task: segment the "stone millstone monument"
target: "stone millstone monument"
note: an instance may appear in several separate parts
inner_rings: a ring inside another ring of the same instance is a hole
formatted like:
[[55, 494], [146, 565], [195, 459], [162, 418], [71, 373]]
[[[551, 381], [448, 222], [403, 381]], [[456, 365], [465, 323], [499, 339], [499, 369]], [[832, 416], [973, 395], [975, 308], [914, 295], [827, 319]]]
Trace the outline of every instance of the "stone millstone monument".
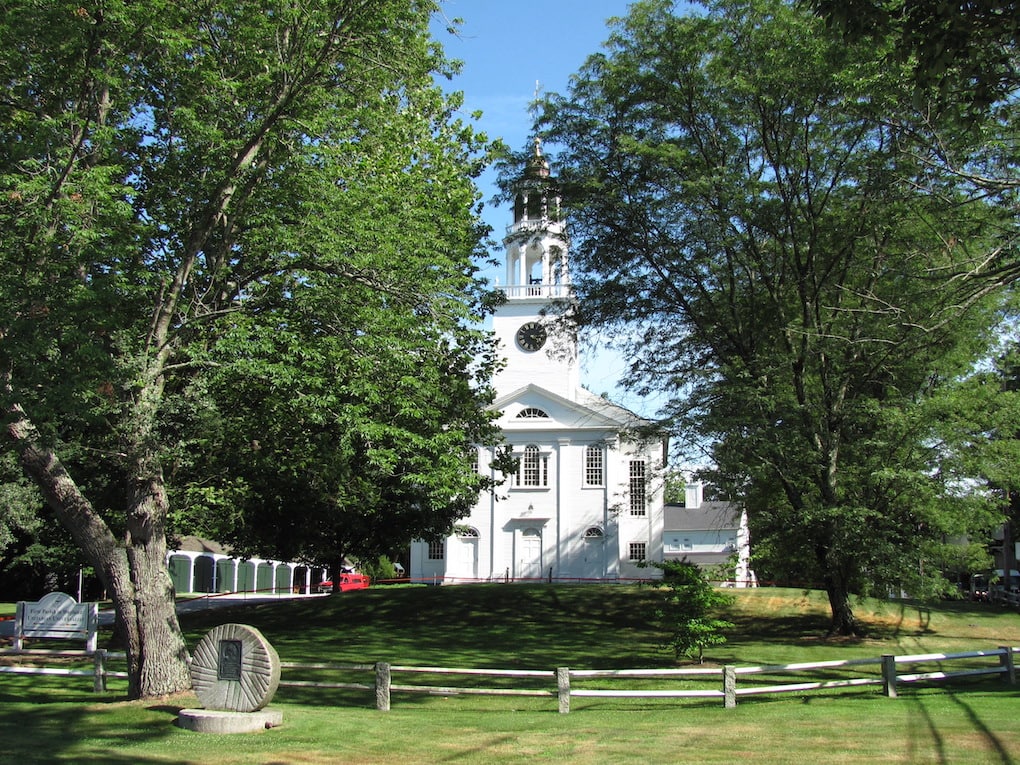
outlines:
[[282, 723], [282, 712], [265, 709], [277, 690], [281, 671], [280, 660], [275, 650], [258, 630], [248, 625], [226, 624], [214, 628], [199, 642], [192, 657], [191, 672], [194, 691], [205, 708], [181, 710], [178, 717], [179, 727], [198, 732], [221, 733], [251, 732], [277, 726]]

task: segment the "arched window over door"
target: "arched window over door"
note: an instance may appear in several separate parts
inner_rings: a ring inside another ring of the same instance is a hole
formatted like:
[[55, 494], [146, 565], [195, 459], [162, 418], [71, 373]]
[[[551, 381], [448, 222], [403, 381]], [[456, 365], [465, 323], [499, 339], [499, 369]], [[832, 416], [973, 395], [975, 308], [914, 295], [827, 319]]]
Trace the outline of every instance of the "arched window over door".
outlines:
[[588, 527], [583, 534], [584, 543], [582, 549], [582, 560], [579, 565], [580, 576], [585, 579], [599, 580], [604, 578], [606, 566], [606, 556], [605, 533], [602, 527], [596, 525]]

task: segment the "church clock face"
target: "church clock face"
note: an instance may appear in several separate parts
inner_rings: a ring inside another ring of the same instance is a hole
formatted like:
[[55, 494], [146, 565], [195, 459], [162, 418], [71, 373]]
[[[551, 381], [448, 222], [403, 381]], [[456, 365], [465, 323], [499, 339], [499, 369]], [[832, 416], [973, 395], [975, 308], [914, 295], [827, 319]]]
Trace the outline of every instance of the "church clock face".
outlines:
[[516, 334], [516, 342], [521, 349], [528, 352], [532, 352], [537, 351], [542, 348], [546, 341], [547, 337], [547, 333], [545, 328], [542, 324], [532, 321], [524, 324], [519, 328]]

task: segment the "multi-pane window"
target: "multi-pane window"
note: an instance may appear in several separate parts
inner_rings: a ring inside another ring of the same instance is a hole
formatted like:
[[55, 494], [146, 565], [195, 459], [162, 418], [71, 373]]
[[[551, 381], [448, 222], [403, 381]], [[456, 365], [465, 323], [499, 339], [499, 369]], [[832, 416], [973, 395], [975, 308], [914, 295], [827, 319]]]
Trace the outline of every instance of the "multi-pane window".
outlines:
[[601, 445], [588, 445], [585, 451], [585, 472], [584, 481], [586, 486], [602, 486], [604, 483], [604, 453]]
[[517, 485], [529, 487], [540, 486], [548, 486], [548, 457], [541, 455], [537, 446], [533, 445], [528, 445], [518, 463]]
[[518, 414], [516, 418], [523, 419], [543, 419], [548, 418], [548, 414], [543, 410], [533, 407], [523, 408]]
[[443, 560], [445, 556], [445, 541], [441, 539], [439, 540], [433, 540], [429, 542], [428, 549], [428, 560]]
[[629, 544], [629, 560], [634, 561], [641, 561], [646, 559], [646, 542], [633, 542]]
[[540, 485], [540, 457], [538, 447], [529, 445], [525, 450], [522, 462], [522, 485], [529, 486], [536, 486]]
[[646, 463], [642, 460], [631, 460], [629, 470], [629, 503], [631, 516], [646, 516]]

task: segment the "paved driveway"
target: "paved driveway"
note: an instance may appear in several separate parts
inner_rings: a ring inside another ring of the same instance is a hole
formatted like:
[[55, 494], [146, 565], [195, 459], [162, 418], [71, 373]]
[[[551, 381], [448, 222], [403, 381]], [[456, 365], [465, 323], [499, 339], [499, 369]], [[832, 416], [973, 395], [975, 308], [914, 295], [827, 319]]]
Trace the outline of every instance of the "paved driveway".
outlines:
[[[180, 600], [177, 605], [177, 610], [179, 614], [214, 608], [249, 604], [253, 605], [287, 599], [327, 597], [324, 595], [314, 594], [308, 595], [278, 594], [242, 593], [231, 593], [205, 596], [201, 596]], [[0, 620], [0, 638], [12, 638], [14, 631], [14, 618]], [[100, 625], [109, 627], [114, 621], [114, 614], [112, 610], [100, 611]]]

